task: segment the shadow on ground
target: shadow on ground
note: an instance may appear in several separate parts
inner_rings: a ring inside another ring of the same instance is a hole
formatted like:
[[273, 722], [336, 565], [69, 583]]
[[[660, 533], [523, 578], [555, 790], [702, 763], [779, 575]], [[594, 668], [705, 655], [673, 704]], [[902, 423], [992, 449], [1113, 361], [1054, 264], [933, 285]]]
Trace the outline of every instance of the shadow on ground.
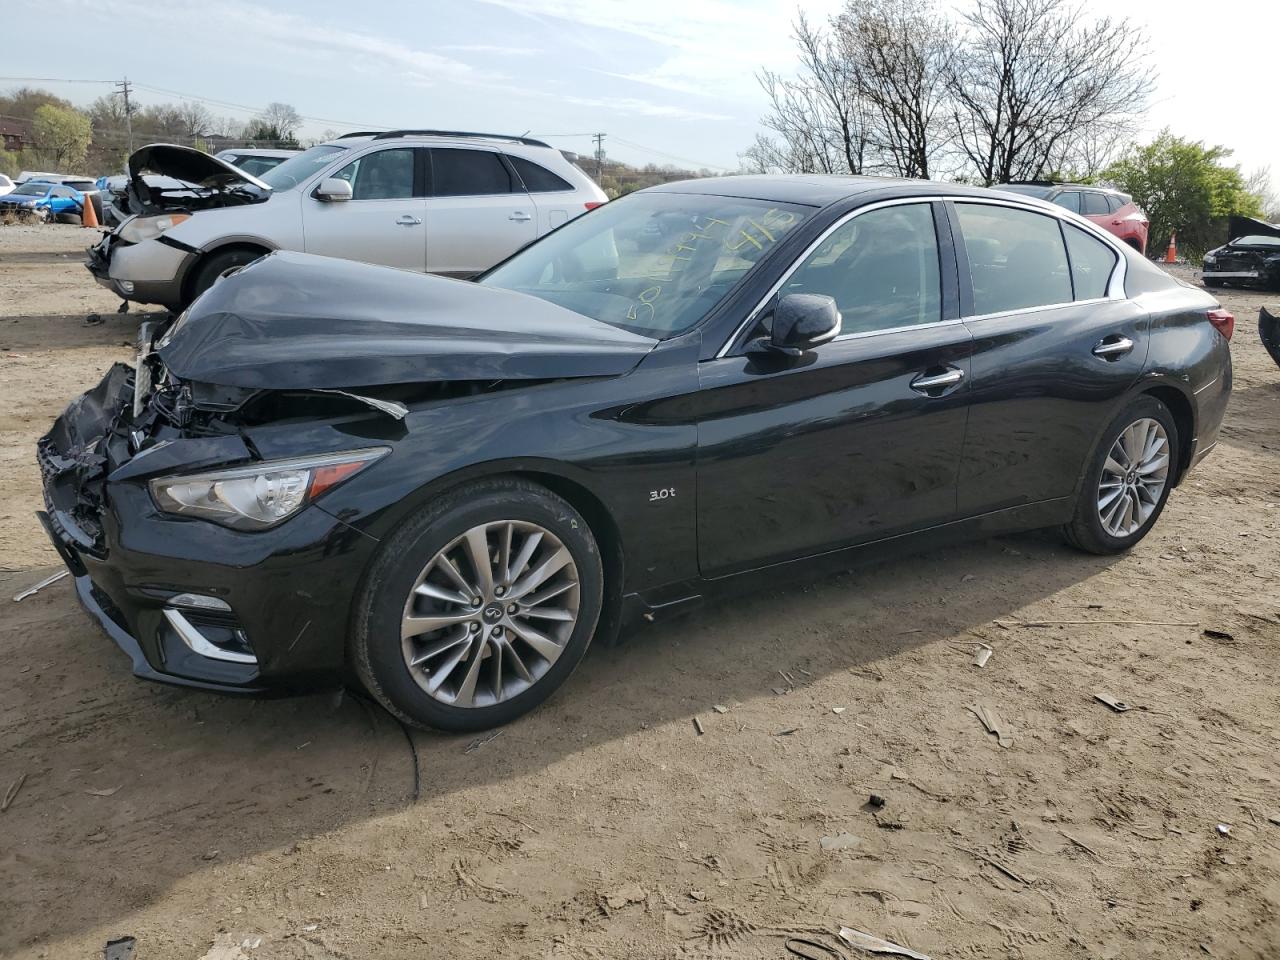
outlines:
[[[1110, 561], [1074, 553], [1044, 535], [1026, 535], [947, 549], [790, 588], [719, 601], [677, 620], [632, 632], [620, 647], [594, 650], [560, 693], [535, 713], [504, 729], [501, 741], [467, 753], [474, 738], [413, 732], [421, 790], [414, 800], [414, 756], [405, 732], [388, 715], [349, 695], [327, 694], [288, 700], [235, 700], [147, 684], [131, 677], [127, 660], [80, 613], [67, 580], [15, 606], [7, 598], [39, 575], [35, 570], [1, 578], [7, 609], [0, 635], [8, 661], [0, 686], [0, 791], [24, 774], [27, 779], [2, 821], [0, 906], [9, 945], [26, 945], [109, 922], [162, 896], [170, 886], [210, 865], [278, 849], [282, 856], [298, 840], [415, 804], [430, 818], [433, 801], [456, 790], [499, 784], [648, 726], [686, 719], [712, 706], [771, 695], [781, 669], [800, 677], [874, 668], [875, 661], [983, 626], [1105, 570]], [[49, 904], [39, 915], [16, 915], [15, 902]], [[27, 889], [19, 902], [12, 893], [17, 877]], [[495, 789], [494, 810], [511, 799]]]

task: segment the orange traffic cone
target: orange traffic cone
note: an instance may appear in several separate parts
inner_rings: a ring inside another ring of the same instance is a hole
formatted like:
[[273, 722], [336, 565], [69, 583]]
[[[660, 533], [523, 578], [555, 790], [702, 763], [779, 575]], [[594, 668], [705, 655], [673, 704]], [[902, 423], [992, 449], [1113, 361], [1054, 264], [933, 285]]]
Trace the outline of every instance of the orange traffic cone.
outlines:
[[85, 195], [82, 201], [82, 227], [89, 228], [99, 228], [100, 225], [97, 219], [91, 196]]
[[1172, 264], [1176, 262], [1177, 253], [1176, 246], [1176, 232], [1171, 232], [1171, 235], [1165, 258], [1165, 263]]

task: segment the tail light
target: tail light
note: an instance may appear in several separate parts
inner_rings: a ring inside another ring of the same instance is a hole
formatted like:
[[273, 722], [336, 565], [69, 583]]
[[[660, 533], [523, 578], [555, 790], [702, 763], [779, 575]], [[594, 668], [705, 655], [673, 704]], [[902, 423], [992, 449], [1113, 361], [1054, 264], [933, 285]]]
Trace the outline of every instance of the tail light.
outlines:
[[589, 211], [603, 205], [605, 203], [602, 201], [587, 201], [584, 205], [586, 210]]
[[1208, 310], [1207, 316], [1212, 325], [1221, 333], [1226, 340], [1230, 341], [1234, 330], [1235, 319], [1233, 314], [1227, 310], [1222, 308]]

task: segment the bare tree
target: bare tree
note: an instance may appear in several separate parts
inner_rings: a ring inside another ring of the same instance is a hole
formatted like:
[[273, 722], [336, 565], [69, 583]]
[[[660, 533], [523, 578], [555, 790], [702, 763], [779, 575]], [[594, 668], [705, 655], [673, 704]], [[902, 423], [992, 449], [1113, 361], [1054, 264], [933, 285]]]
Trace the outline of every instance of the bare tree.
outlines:
[[277, 131], [281, 140], [293, 139], [296, 132], [302, 123], [302, 119], [293, 106], [278, 102], [271, 102], [263, 111], [259, 117], [260, 126], [270, 128]]
[[800, 50], [801, 70], [794, 80], [766, 70], [757, 75], [772, 107], [761, 123], [781, 139], [761, 135], [743, 155], [745, 166], [755, 170], [858, 174], [864, 171], [868, 143], [865, 106], [858, 96], [850, 65], [838, 42], [821, 28], [812, 26], [802, 11], [796, 20], [794, 37]]
[[1263, 166], [1256, 169], [1250, 174], [1245, 183], [1245, 189], [1250, 193], [1258, 197], [1265, 218], [1270, 221], [1280, 221], [1280, 192], [1278, 192], [1269, 166]]
[[1069, 149], [1074, 139], [1099, 124], [1114, 124], [1143, 111], [1154, 82], [1144, 65], [1146, 49], [1143, 33], [1127, 21], [1105, 17], [1088, 23], [1081, 10], [1061, 0], [979, 0], [964, 18], [965, 33], [948, 82], [957, 144], [979, 180], [987, 184], [1038, 177]]
[[880, 167], [901, 177], [929, 178], [933, 158], [948, 144], [948, 83], [955, 49], [948, 25], [940, 18], [930, 0], [847, 0], [844, 11], [833, 21], [845, 73], [849, 76], [857, 96], [869, 116], [869, 137]]
[[178, 109], [178, 113], [184, 136], [193, 140], [209, 136], [214, 131], [214, 118], [212, 113], [201, 103], [194, 101], [188, 102], [184, 101]]

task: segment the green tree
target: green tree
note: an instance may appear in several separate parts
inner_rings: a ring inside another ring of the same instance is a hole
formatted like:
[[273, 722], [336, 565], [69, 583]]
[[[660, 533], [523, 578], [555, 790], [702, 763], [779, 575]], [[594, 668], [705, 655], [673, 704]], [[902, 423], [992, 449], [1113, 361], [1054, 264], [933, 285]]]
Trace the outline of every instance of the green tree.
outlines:
[[0, 147], [0, 173], [10, 177], [16, 177], [20, 171], [20, 153], [7, 151]]
[[1103, 177], [1130, 194], [1146, 211], [1150, 221], [1149, 250], [1160, 251], [1167, 246], [1172, 232], [1176, 231], [1180, 251], [1194, 258], [1225, 240], [1224, 219], [1231, 215], [1259, 216], [1262, 212], [1260, 198], [1250, 191], [1239, 167], [1225, 165], [1232, 151], [1222, 146], [1206, 146], [1202, 141], [1191, 141], [1175, 136], [1166, 128], [1149, 144], [1135, 148], [1105, 171]]
[[78, 110], [47, 104], [35, 109], [32, 130], [32, 138], [36, 155], [42, 163], [51, 166], [57, 171], [76, 166], [84, 162], [92, 136], [92, 128], [89, 118]]

